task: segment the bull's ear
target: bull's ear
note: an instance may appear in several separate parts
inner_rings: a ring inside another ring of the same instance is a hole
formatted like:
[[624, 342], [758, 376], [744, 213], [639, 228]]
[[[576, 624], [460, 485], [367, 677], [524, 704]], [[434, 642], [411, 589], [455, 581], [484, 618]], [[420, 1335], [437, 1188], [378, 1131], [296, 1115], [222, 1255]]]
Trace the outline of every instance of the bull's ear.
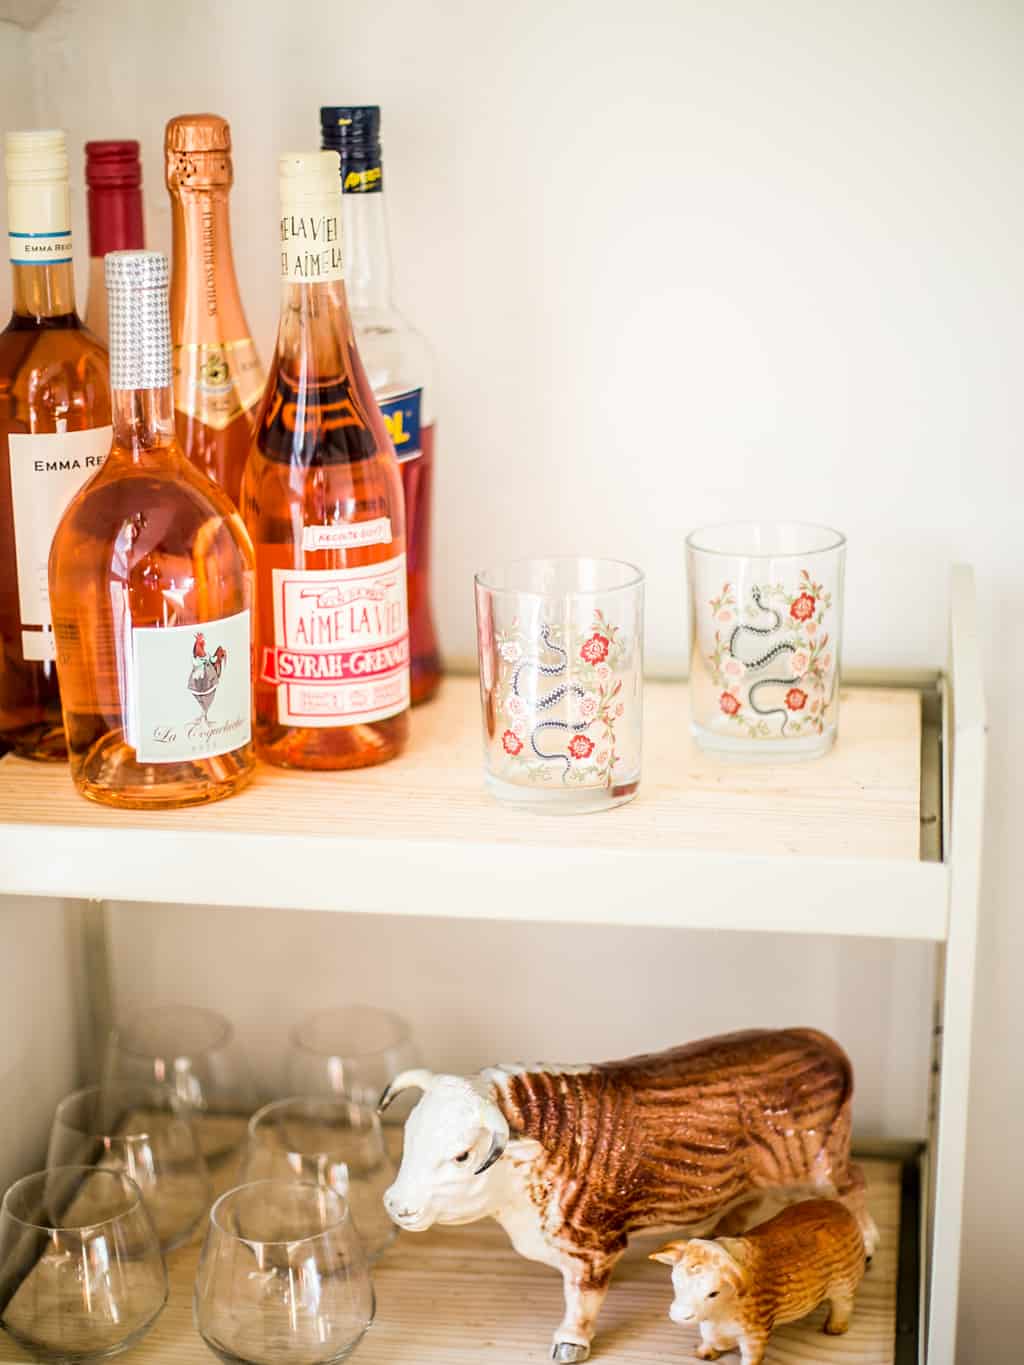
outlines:
[[654, 1252], [649, 1254], [649, 1259], [671, 1266], [676, 1265], [682, 1258], [688, 1244], [687, 1241], [675, 1241], [666, 1244]]
[[377, 1106], [377, 1113], [383, 1113], [402, 1092], [411, 1088], [418, 1088], [425, 1091], [430, 1087], [434, 1078], [433, 1073], [426, 1069], [421, 1068], [402, 1072], [393, 1079], [382, 1094]]

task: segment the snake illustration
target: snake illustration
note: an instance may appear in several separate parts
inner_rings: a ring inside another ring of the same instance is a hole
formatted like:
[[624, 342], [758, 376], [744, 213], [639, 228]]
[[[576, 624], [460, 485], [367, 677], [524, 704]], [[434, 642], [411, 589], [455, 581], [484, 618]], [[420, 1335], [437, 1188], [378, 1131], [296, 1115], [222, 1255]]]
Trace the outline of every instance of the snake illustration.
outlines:
[[[540, 638], [547, 653], [561, 656], [558, 664], [544, 664], [537, 658], [524, 658], [515, 669], [512, 680], [512, 693], [522, 700], [519, 688], [521, 675], [526, 668], [535, 669], [538, 676], [558, 677], [564, 673], [568, 666], [568, 652], [550, 640], [550, 627], [546, 625], [541, 628]], [[563, 783], [571, 767], [571, 760], [567, 754], [545, 752], [539, 747], [537, 739], [539, 732], [548, 729], [577, 732], [585, 730], [590, 722], [584, 720], [575, 724], [558, 720], [549, 720], [536, 723], [530, 731], [530, 743], [535, 754], [543, 761], [560, 761], [564, 763]], [[567, 694], [583, 698], [585, 690], [577, 684], [563, 683], [542, 696], [537, 696], [533, 702], [534, 709], [540, 713], [558, 704]]]
[[[762, 604], [760, 587], [754, 585], [751, 590], [751, 595], [758, 610], [773, 617], [774, 621], [771, 626], [763, 627], [742, 624], [735, 627], [730, 636], [728, 647], [730, 654], [736, 657], [734, 648], [737, 637], [744, 632], [763, 637], [770, 636], [783, 627], [781, 612]], [[784, 718], [780, 733], [784, 735], [790, 716], [789, 711], [784, 707], [759, 708], [754, 698], [759, 689], [768, 685], [790, 685], [793, 679], [761, 678], [748, 687], [748, 700], [752, 710], [759, 716], [765, 717], [780, 713]], [[795, 646], [780, 641], [757, 658], [749, 661], [740, 660], [748, 670], [760, 669], [782, 654], [795, 653]]]

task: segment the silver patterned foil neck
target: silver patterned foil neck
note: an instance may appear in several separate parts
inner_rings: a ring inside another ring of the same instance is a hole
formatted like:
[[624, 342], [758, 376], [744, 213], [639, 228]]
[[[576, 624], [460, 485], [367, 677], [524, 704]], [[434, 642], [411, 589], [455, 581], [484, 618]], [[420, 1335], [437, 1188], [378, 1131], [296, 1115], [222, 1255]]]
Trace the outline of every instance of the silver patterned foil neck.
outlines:
[[137, 250], [112, 252], [105, 255], [105, 277], [108, 296], [110, 347], [110, 383], [113, 390], [155, 389], [168, 387], [172, 380], [172, 355], [168, 298], [169, 271], [167, 257], [161, 252]]

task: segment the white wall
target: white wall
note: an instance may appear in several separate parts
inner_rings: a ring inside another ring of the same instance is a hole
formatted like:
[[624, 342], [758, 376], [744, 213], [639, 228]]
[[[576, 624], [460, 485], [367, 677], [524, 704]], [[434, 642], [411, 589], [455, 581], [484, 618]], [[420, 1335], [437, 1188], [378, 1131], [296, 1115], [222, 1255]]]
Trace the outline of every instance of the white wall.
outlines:
[[0, 1039], [0, 1194], [15, 1178], [43, 1166], [50, 1124], [57, 1101], [80, 1082], [79, 1002], [73, 992], [75, 941], [61, 901], [0, 898]]
[[[1024, 1255], [1016, 1230], [1024, 1209], [1024, 1101], [1014, 1043], [1024, 1027], [1023, 933], [1012, 893], [1021, 878], [1019, 771], [1024, 752], [1015, 705], [1020, 659], [1020, 421], [1022, 8], [1011, 0], [863, 0], [855, 4], [587, 0], [455, 3], [442, 0], [307, 0], [300, 11], [264, 0], [222, 0], [222, 4], [65, 0], [32, 36], [37, 119], [67, 126], [76, 145], [93, 136], [138, 135], [144, 143], [151, 241], [166, 246], [168, 220], [159, 159], [163, 121], [179, 111], [211, 107], [232, 119], [236, 142], [235, 240], [241, 279], [256, 335], [266, 349], [275, 319], [275, 155], [290, 146], [315, 143], [320, 102], [374, 100], [384, 105], [384, 141], [401, 301], [435, 343], [441, 368], [436, 594], [449, 656], [472, 658], [470, 571], [512, 552], [586, 549], [637, 559], [650, 573], [649, 656], [657, 668], [682, 668], [680, 536], [688, 526], [720, 517], [786, 513], [840, 524], [850, 535], [846, 658], [852, 665], [933, 665], [943, 660], [947, 563], [956, 555], [977, 564], [987, 638], [993, 755], [961, 1356], [966, 1365], [1012, 1359]], [[371, 927], [300, 919], [286, 933], [311, 933], [343, 983], [346, 960], [395, 949]], [[603, 961], [604, 999], [662, 957], [639, 935]], [[881, 1065], [888, 1039], [921, 1026], [921, 990], [889, 995], [874, 1052]], [[815, 983], [834, 979], [834, 951], [777, 945]], [[549, 991], [534, 997], [530, 978], [519, 983], [536, 1021], [560, 1017]], [[278, 963], [270, 951], [252, 990], [273, 995]], [[725, 1001], [733, 978], [693, 948]], [[135, 981], [136, 950], [119, 942], [122, 979]], [[667, 1029], [670, 982], [658, 975], [657, 1016]], [[614, 1041], [599, 1012], [593, 1028], [571, 1034]]]

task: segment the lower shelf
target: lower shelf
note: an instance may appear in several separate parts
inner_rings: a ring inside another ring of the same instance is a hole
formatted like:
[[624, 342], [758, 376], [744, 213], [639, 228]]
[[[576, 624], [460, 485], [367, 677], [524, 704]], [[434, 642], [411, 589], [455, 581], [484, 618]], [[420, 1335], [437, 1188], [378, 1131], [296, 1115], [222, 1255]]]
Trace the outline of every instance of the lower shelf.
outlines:
[[[352, 1358], [365, 1365], [538, 1365], [550, 1359], [550, 1339], [562, 1313], [561, 1281], [556, 1272], [518, 1257], [497, 1225], [489, 1222], [414, 1235], [404, 1233], [376, 1265], [377, 1321]], [[868, 1184], [868, 1203], [882, 1236], [879, 1250], [861, 1286], [850, 1332], [841, 1338], [822, 1334], [823, 1308], [800, 1324], [780, 1328], [773, 1336], [766, 1360], [773, 1365], [894, 1365], [903, 1358], [897, 1351], [897, 1291], [901, 1237], [902, 1161], [869, 1159], [862, 1161]], [[686, 1365], [695, 1360], [696, 1331], [672, 1325], [667, 1315], [671, 1297], [669, 1270], [644, 1258], [658, 1239], [637, 1239], [618, 1269], [600, 1318], [591, 1358], [626, 1365]], [[151, 1334], [123, 1358], [125, 1365], [208, 1365], [214, 1358], [195, 1331], [192, 1319], [192, 1289], [199, 1252], [199, 1240], [173, 1253], [168, 1261], [171, 1286], [168, 1306]], [[0, 1340], [0, 1363], [28, 1360], [5, 1340]]]

